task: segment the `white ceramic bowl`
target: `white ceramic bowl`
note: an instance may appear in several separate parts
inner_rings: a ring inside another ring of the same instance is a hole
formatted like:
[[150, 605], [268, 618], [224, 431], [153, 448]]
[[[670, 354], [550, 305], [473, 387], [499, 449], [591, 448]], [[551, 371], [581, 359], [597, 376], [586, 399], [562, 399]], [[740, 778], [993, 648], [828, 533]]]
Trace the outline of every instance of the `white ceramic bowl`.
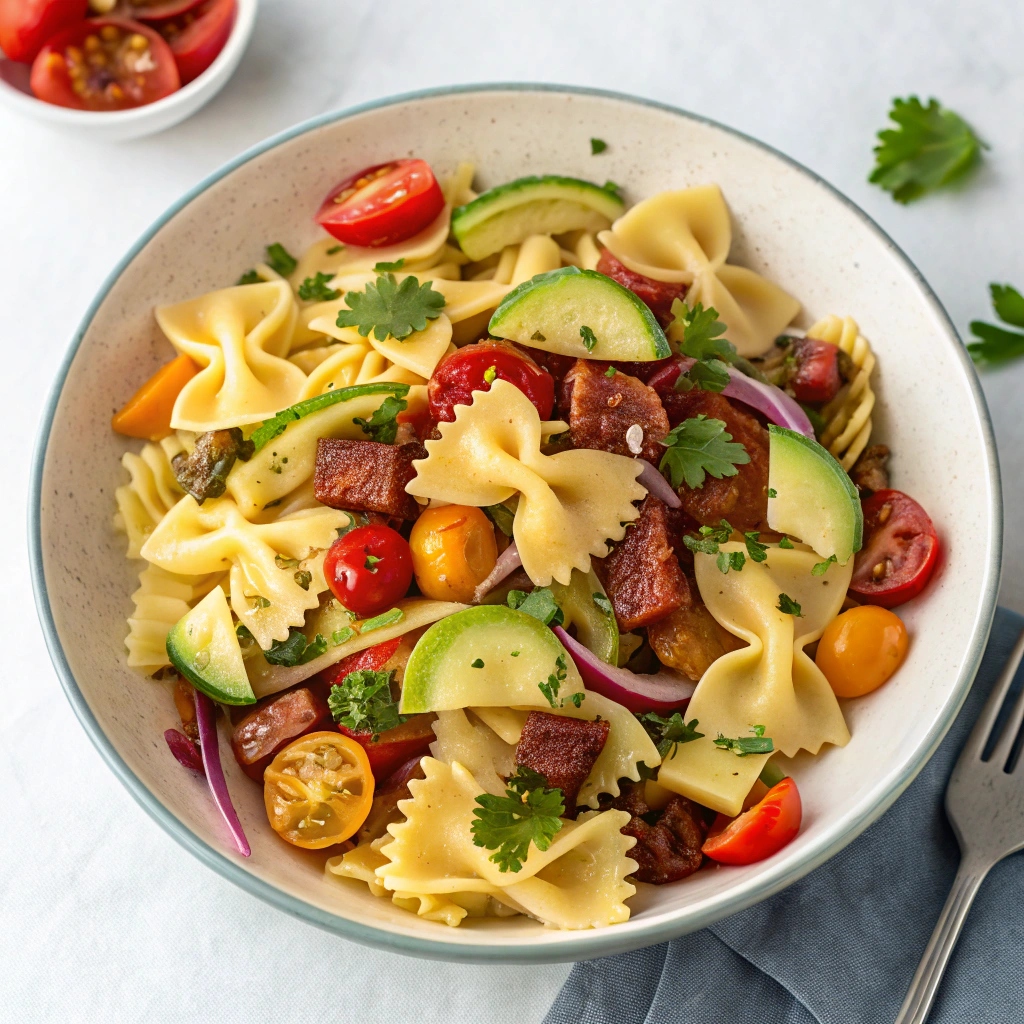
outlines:
[[[190, 851], [228, 878], [284, 910], [350, 938], [407, 953], [458, 960], [547, 961], [582, 959], [646, 945], [697, 929], [780, 890], [840, 850], [894, 801], [932, 753], [963, 701], [979, 664], [995, 605], [1002, 528], [998, 472], [989, 420], [973, 369], [942, 308], [912, 265], [864, 214], [814, 175], [751, 139], [681, 111], [613, 94], [536, 86], [492, 86], [438, 91], [390, 99], [308, 122], [247, 152], [185, 196], [137, 244], [104, 285], [74, 339], [44, 417], [36, 460], [30, 519], [36, 600], [53, 659], [75, 711], [108, 763], [144, 808]], [[141, 381], [173, 354], [154, 322], [152, 308], [228, 284], [275, 240], [298, 252], [320, 234], [311, 217], [328, 188], [356, 168], [413, 153], [444, 173], [462, 159], [475, 161], [483, 187], [529, 173], [554, 172], [622, 183], [631, 202], [661, 189], [718, 181], [735, 217], [734, 259], [766, 274], [805, 302], [804, 325], [831, 311], [854, 314], [878, 353], [876, 436], [893, 447], [894, 485], [914, 495], [929, 510], [945, 543], [945, 561], [924, 596], [901, 610], [913, 639], [907, 661], [893, 680], [869, 698], [845, 703], [853, 738], [848, 747], [797, 759], [795, 771], [805, 803], [801, 835], [777, 856], [749, 867], [709, 869], [672, 886], [640, 887], [628, 923], [590, 932], [553, 932], [523, 918], [469, 922], [456, 929], [420, 919], [353, 883], [324, 880], [323, 859], [288, 847], [268, 829], [260, 789], [242, 776], [225, 750], [229, 782], [254, 853], [248, 861], [235, 856], [204, 785], [173, 761], [161, 736], [177, 719], [166, 688], [142, 680], [125, 666], [122, 643], [138, 566], [124, 560], [125, 541], [111, 529], [112, 492], [123, 476], [118, 462], [126, 440], [110, 432], [109, 417]], [[590, 136], [608, 140], [605, 154], [590, 156]]]
[[238, 0], [238, 12], [230, 37], [213, 63], [204, 73], [182, 88], [161, 100], [144, 106], [124, 111], [104, 112], [84, 111], [65, 108], [36, 99], [29, 88], [29, 66], [8, 60], [0, 53], [0, 103], [20, 114], [99, 141], [116, 142], [147, 136], [171, 127], [195, 113], [220, 91], [235, 71], [250, 40], [255, 23], [259, 0]]

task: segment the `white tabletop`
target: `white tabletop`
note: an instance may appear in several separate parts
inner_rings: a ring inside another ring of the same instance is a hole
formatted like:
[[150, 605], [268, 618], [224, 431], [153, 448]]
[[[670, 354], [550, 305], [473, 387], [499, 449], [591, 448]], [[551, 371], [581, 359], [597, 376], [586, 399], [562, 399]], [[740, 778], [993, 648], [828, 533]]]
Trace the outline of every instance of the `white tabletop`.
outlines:
[[[823, 175], [878, 220], [929, 279], [964, 337], [971, 318], [990, 318], [988, 282], [1024, 283], [1024, 75], [1024, 9], [1001, 0], [899, 4], [890, 0], [697, 3], [692, 0], [485, 3], [348, 0], [265, 0], [251, 47], [225, 92], [189, 122], [151, 139], [112, 147], [65, 136], [0, 111], [0, 331], [8, 369], [0, 374], [0, 407], [9, 434], [2, 520], [9, 562], [0, 589], [5, 627], [4, 701], [0, 705], [0, 783], [5, 811], [0, 847], [0, 1019], [24, 1021], [258, 1021], [539, 1022], [568, 971], [566, 964], [535, 968], [467, 967], [412, 960], [369, 950], [300, 923], [250, 897], [189, 857], [138, 808], [93, 751], [60, 690], [37, 625], [28, 583], [24, 505], [32, 440], [45, 395], [75, 327], [105, 275], [144, 229], [178, 196], [245, 147], [302, 119], [383, 95], [456, 82], [532, 80], [606, 87], [676, 104], [760, 137]], [[935, 95], [967, 118], [993, 147], [968, 188], [903, 208], [866, 181], [874, 132], [882, 127], [892, 95]], [[1024, 432], [1024, 361], [982, 377], [998, 436], [1006, 497], [1006, 564], [1002, 602], [1024, 612]]]

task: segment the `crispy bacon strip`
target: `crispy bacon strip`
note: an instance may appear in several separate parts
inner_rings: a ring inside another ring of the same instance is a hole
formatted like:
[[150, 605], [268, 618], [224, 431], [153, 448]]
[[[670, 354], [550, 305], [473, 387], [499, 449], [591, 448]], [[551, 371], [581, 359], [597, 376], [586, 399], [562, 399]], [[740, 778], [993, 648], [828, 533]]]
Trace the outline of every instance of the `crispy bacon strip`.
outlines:
[[391, 445], [368, 441], [320, 438], [318, 442], [314, 480], [315, 495], [318, 501], [330, 507], [344, 510], [373, 512], [404, 519], [418, 518], [420, 507], [413, 497], [406, 493], [405, 488], [415, 475], [412, 462], [426, 457], [426, 448], [418, 443]]

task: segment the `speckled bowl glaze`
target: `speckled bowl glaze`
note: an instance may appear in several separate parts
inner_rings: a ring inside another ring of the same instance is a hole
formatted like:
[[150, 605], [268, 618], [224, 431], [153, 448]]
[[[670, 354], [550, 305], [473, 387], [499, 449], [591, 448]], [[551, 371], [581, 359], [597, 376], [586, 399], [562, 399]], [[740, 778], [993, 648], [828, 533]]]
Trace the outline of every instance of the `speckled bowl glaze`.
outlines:
[[[201, 861], [273, 905], [346, 937], [410, 954], [465, 961], [537, 962], [581, 959], [628, 950], [692, 931], [775, 893], [835, 854], [887, 808], [920, 770], [960, 708], [979, 663], [995, 606], [1001, 535], [999, 480], [990, 424], [975, 374], [945, 313], [914, 267], [864, 214], [813, 174], [749, 138], [685, 112], [619, 95], [532, 85], [497, 85], [402, 96], [318, 118], [254, 148], [198, 186], [154, 225], [113, 272], [87, 314], [56, 382], [38, 440], [30, 519], [36, 601], [53, 659], [75, 712], [113, 770], [147, 811]], [[924, 596], [901, 610], [913, 638], [908, 659], [896, 677], [874, 695], [845, 705], [853, 741], [818, 758], [800, 756], [794, 767], [804, 799], [805, 821], [799, 837], [774, 858], [747, 868], [713, 868], [675, 885], [639, 888], [628, 924], [587, 932], [555, 932], [523, 918], [469, 922], [456, 929], [420, 919], [355, 884], [324, 880], [323, 857], [299, 852], [279, 840], [267, 825], [260, 789], [241, 775], [228, 751], [223, 762], [252, 850], [249, 860], [236, 857], [203, 783], [174, 762], [161, 735], [177, 721], [169, 692], [126, 668], [122, 643], [139, 565], [125, 561], [124, 539], [112, 530], [113, 497], [126, 441], [109, 430], [110, 414], [173, 352], [154, 322], [152, 307], [229, 284], [275, 240], [298, 252], [319, 235], [311, 217], [328, 188], [352, 169], [415, 153], [443, 173], [471, 159], [485, 188], [528, 173], [553, 172], [621, 183], [630, 202], [664, 189], [718, 181], [735, 217], [732, 261], [748, 265], [784, 286], [805, 303], [804, 325], [829, 312], [854, 315], [878, 352], [876, 436], [894, 448], [894, 485], [914, 494], [929, 510], [945, 543], [945, 562]], [[606, 153], [590, 155], [590, 136], [608, 140]]]

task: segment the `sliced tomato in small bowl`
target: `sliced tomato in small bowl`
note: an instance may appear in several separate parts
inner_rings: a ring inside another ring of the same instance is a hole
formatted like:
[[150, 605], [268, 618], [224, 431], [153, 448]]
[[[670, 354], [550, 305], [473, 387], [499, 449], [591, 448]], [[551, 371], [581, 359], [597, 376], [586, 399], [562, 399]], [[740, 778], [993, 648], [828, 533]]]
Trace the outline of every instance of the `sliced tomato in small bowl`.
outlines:
[[190, 83], [207, 70], [223, 49], [231, 34], [237, 14], [237, 0], [205, 0], [200, 5], [179, 16], [155, 23], [153, 27], [157, 29], [169, 45], [178, 68], [182, 85]]
[[180, 88], [180, 77], [170, 48], [160, 35], [150, 27], [128, 19], [105, 17], [81, 22], [50, 39], [33, 61], [30, 83], [33, 94], [43, 101], [74, 109], [100, 111], [124, 110], [155, 102]]
[[746, 865], [766, 859], [779, 851], [798, 834], [802, 818], [802, 803], [795, 781], [787, 776], [770, 789], [758, 803], [735, 818], [718, 815], [702, 847], [703, 854], [720, 863], [735, 865]]
[[856, 556], [850, 589], [861, 601], [892, 609], [914, 598], [925, 588], [935, 568], [940, 549], [938, 536], [930, 518], [920, 504], [901, 491], [890, 489], [875, 492], [862, 503], [864, 518], [864, 545]]
[[315, 218], [322, 227], [344, 244], [362, 247], [377, 247], [401, 242], [415, 235], [433, 221], [444, 208], [444, 197], [429, 164], [420, 159], [403, 159], [366, 168], [346, 179], [333, 189], [324, 201]]
[[87, 0], [0, 0], [0, 49], [10, 60], [22, 63], [31, 63], [50, 38], [84, 20], [87, 12]]

